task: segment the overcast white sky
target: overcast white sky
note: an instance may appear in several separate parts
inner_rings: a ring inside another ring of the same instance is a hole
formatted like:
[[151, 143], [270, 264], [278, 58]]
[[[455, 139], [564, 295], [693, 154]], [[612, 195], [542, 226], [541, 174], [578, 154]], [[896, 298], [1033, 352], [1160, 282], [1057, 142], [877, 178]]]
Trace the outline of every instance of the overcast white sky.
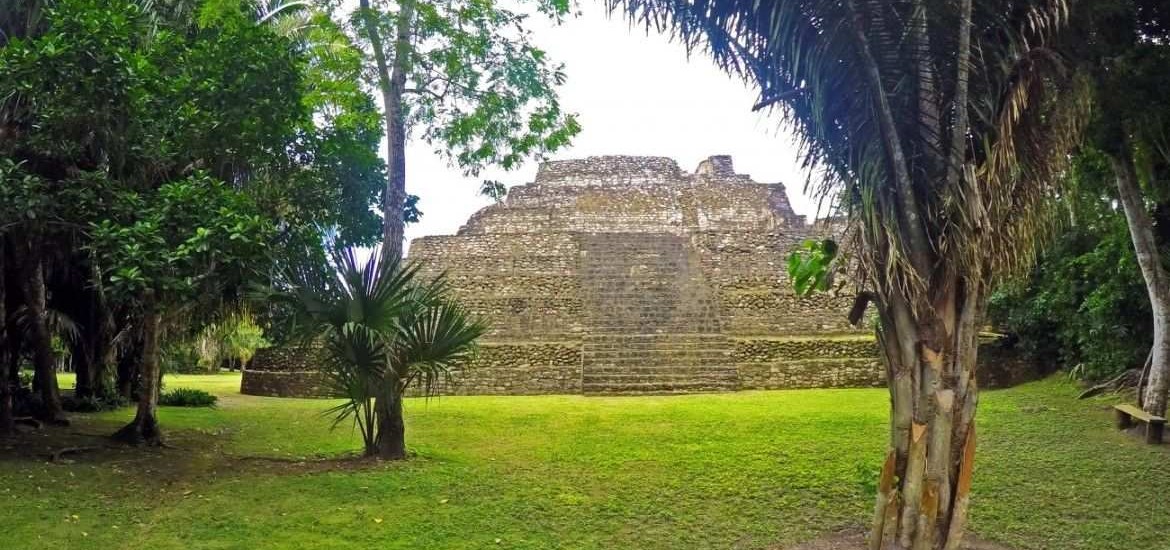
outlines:
[[[757, 94], [716, 68], [709, 59], [698, 55], [688, 61], [684, 48], [655, 33], [648, 36], [642, 27], [631, 28], [624, 19], [607, 17], [601, 5], [589, 2], [580, 6], [583, 14], [556, 27], [535, 16], [530, 20], [536, 44], [547, 51], [551, 59], [564, 63], [568, 81], [560, 90], [563, 109], [577, 113], [583, 129], [570, 147], [554, 153], [551, 159], [566, 159], [609, 154], [668, 156], [678, 161], [683, 170], [693, 171], [701, 159], [716, 154], [732, 154], [737, 172], [750, 174], [761, 183], [785, 182], [795, 211], [812, 217], [816, 203], [801, 194], [805, 176], [800, 170], [790, 138], [780, 130], [776, 116], [750, 112]], [[513, 172], [486, 171], [477, 178], [467, 178], [433, 154], [433, 148], [416, 140], [407, 148], [407, 191], [419, 196], [423, 219], [406, 230], [408, 240], [425, 235], [454, 233], [474, 212], [491, 202], [477, 193], [482, 179], [495, 179], [510, 185], [531, 182], [538, 166], [534, 161]]]

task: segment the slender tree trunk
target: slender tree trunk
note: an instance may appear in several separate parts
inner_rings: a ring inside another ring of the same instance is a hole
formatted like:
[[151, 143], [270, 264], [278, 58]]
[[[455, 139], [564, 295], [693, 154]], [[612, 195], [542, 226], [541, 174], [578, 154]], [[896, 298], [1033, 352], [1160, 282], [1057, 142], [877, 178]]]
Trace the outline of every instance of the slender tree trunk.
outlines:
[[141, 341], [136, 338], [131, 342], [131, 347], [122, 354], [117, 363], [117, 377], [116, 381], [117, 393], [122, 399], [129, 400], [134, 399], [134, 391], [141, 367], [143, 354]]
[[160, 385], [160, 336], [162, 315], [154, 299], [151, 295], [147, 300], [143, 321], [143, 339], [140, 383], [136, 416], [132, 421], [112, 436], [116, 439], [133, 444], [162, 445], [163, 436], [158, 424], [156, 412]]
[[384, 219], [382, 252], [384, 259], [401, 259], [404, 237], [405, 221], [403, 215], [406, 194], [405, 189], [406, 174], [405, 157], [406, 132], [403, 100], [410, 61], [415, 6], [413, 0], [402, 0], [396, 23], [392, 60], [387, 58], [385, 45], [378, 29], [377, 16], [370, 7], [369, 0], [359, 0], [367, 35], [371, 43], [378, 73], [379, 86], [384, 105], [385, 131], [387, 139], [387, 180], [383, 200]]
[[102, 399], [111, 399], [115, 392], [115, 374], [116, 348], [114, 344], [117, 328], [113, 312], [107, 299], [102, 282], [101, 271], [96, 259], [91, 257], [91, 284], [93, 288], [92, 311], [91, 319], [94, 327], [92, 333], [94, 337], [90, 345], [93, 361], [91, 379], [91, 392]]
[[79, 398], [94, 397], [93, 387], [94, 383], [93, 379], [94, 371], [93, 367], [94, 359], [89, 343], [92, 337], [89, 333], [92, 329], [87, 326], [78, 339], [71, 347], [70, 364], [75, 374], [75, 396]]
[[6, 276], [7, 263], [5, 253], [5, 238], [0, 235], [0, 435], [7, 435], [12, 433], [14, 428], [14, 388], [11, 383], [9, 354], [12, 353], [10, 342], [11, 335], [16, 331], [9, 331], [10, 325], [7, 309]]
[[1153, 339], [1151, 368], [1145, 392], [1141, 398], [1143, 409], [1152, 414], [1165, 417], [1167, 407], [1167, 392], [1170, 387], [1170, 280], [1161, 259], [1150, 215], [1146, 210], [1130, 152], [1126, 149], [1119, 154], [1110, 156], [1117, 183], [1119, 195], [1126, 217], [1137, 260], [1143, 275], [1149, 297], [1153, 319]]
[[[383, 396], [379, 396], [375, 404], [376, 417], [375, 446], [374, 453], [380, 458], [388, 460], [401, 460], [407, 458], [407, 453], [405, 443], [405, 430], [403, 412], [403, 402], [401, 392], [389, 390]], [[395, 383], [387, 383], [387, 387], [392, 388], [397, 387]], [[366, 454], [370, 454], [368, 449]]]
[[923, 550], [956, 550], [961, 542], [967, 514], [975, 444], [974, 416], [978, 399], [974, 373], [977, 349], [978, 323], [983, 296], [979, 290], [956, 276], [935, 292], [933, 301], [925, 313], [915, 315], [904, 296], [888, 296], [880, 307], [882, 326], [879, 338], [890, 378], [891, 404], [891, 444], [882, 469], [870, 543], [870, 549]]
[[52, 335], [48, 329], [46, 292], [43, 263], [32, 253], [36, 245], [30, 243], [28, 261], [22, 283], [24, 302], [29, 312], [30, 322], [31, 344], [35, 374], [35, 385], [40, 394], [41, 406], [39, 413], [43, 420], [53, 423], [62, 424], [68, 423], [62, 407], [56, 369], [56, 357], [52, 347]]

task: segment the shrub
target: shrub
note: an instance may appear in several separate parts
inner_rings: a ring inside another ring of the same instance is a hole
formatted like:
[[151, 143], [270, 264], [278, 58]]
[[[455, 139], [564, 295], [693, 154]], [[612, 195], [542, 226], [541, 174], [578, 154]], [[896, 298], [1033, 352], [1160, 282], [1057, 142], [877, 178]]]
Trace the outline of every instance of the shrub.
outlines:
[[218, 397], [203, 390], [188, 388], [177, 388], [160, 394], [159, 404], [163, 406], [190, 407], [212, 407], [217, 403]]

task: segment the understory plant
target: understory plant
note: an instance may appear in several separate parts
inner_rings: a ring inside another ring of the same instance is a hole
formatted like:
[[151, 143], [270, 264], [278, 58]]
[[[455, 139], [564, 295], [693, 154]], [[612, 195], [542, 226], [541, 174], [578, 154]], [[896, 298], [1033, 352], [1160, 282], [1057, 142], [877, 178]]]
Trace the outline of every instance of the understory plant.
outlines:
[[362, 435], [365, 455], [394, 460], [406, 458], [403, 398], [410, 388], [429, 398], [450, 381], [451, 374], [474, 358], [477, 340], [488, 327], [451, 298], [445, 279], [421, 280], [417, 264], [407, 264], [395, 258], [387, 260], [375, 249], [363, 262], [352, 247], [333, 251], [327, 269], [301, 269], [286, 277], [287, 292], [283, 294], [295, 307], [302, 336], [323, 343], [325, 368], [336, 393], [344, 397], [343, 403], [325, 412], [334, 417], [334, 428], [350, 420]]
[[218, 400], [217, 396], [200, 389], [186, 388], [177, 388], [165, 392], [160, 395], [159, 404], [163, 406], [188, 407], [211, 407], [215, 405]]

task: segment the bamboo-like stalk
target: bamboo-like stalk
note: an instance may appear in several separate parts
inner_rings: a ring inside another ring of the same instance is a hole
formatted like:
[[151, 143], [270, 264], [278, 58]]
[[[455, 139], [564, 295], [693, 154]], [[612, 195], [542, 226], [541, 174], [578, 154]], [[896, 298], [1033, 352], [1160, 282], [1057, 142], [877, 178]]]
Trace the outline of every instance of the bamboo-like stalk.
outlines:
[[954, 391], [950, 389], [941, 389], [936, 393], [935, 414], [931, 429], [926, 469], [927, 487], [919, 517], [919, 534], [916, 549], [927, 550], [934, 547], [936, 542], [936, 522], [940, 517], [945, 521], [950, 511], [950, 501], [951, 483], [949, 466], [950, 462], [953, 427]]
[[883, 541], [888, 507], [894, 498], [893, 489], [897, 456], [895, 450], [891, 448], [888, 452], [880, 474], [875, 511], [869, 545], [869, 550], [880, 550]]
[[916, 421], [912, 426], [910, 449], [901, 491], [903, 500], [901, 512], [899, 532], [899, 542], [902, 548], [912, 548], [918, 521], [918, 512], [920, 508], [923, 494], [923, 486], [927, 447], [927, 425]]
[[969, 504], [969, 497], [973, 472], [974, 458], [976, 443], [976, 431], [973, 423], [968, 430], [960, 464], [956, 492], [956, 496], [946, 541], [943, 550], [958, 550], [963, 536]]

